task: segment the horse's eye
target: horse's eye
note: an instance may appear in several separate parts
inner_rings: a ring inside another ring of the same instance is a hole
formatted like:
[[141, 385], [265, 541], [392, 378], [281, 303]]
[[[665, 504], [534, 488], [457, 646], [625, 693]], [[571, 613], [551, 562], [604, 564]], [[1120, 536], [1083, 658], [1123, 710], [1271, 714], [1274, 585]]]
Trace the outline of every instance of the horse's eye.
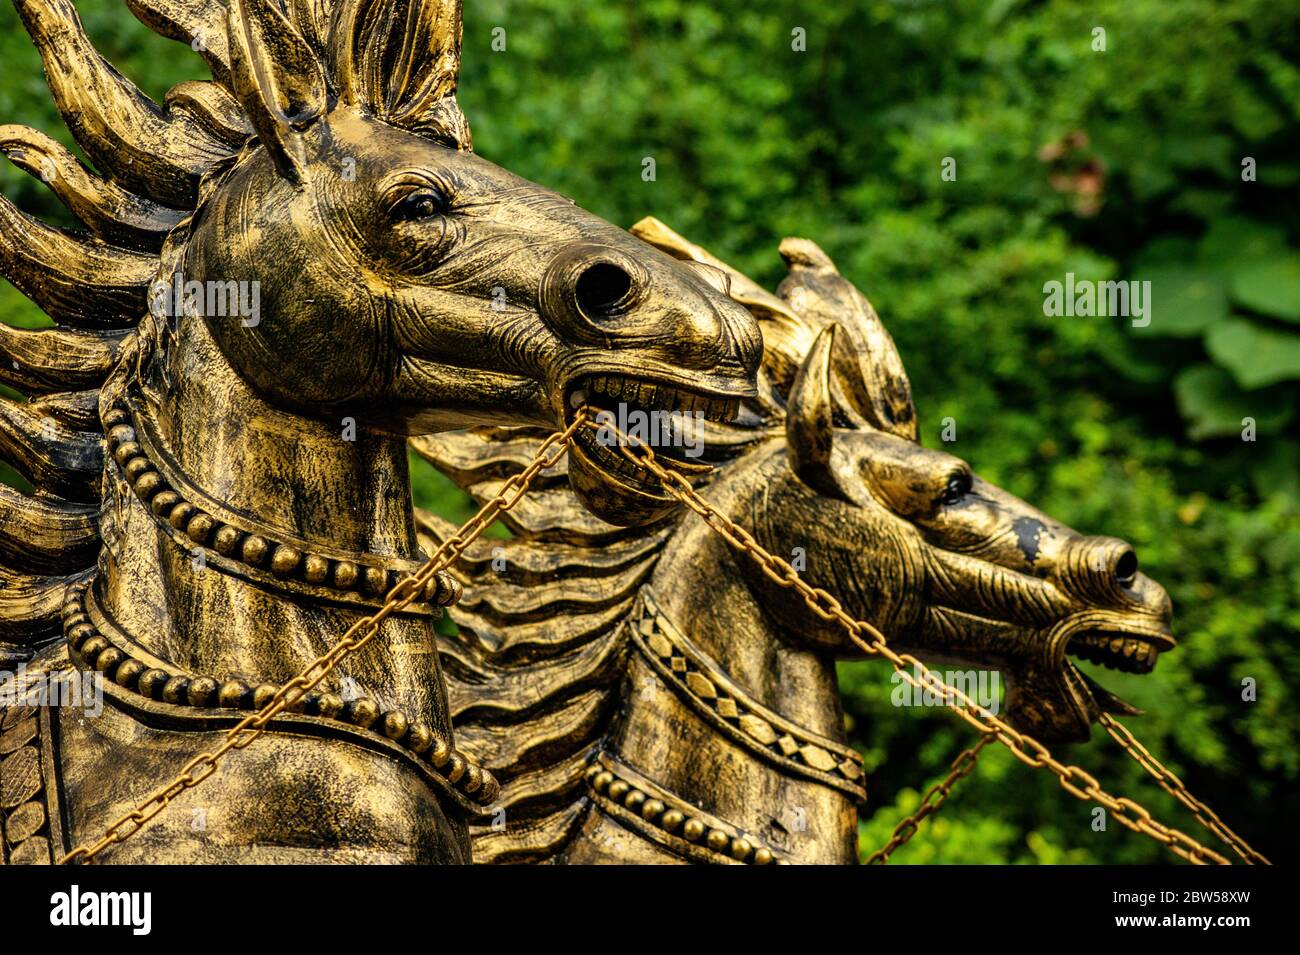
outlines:
[[411, 221], [425, 219], [444, 214], [448, 211], [450, 204], [448, 197], [441, 192], [433, 189], [422, 189], [406, 195], [394, 205], [391, 211], [394, 218], [399, 221]]
[[970, 475], [965, 473], [959, 473], [951, 476], [947, 483], [942, 500], [945, 505], [953, 505], [958, 503], [971, 491], [972, 483]]

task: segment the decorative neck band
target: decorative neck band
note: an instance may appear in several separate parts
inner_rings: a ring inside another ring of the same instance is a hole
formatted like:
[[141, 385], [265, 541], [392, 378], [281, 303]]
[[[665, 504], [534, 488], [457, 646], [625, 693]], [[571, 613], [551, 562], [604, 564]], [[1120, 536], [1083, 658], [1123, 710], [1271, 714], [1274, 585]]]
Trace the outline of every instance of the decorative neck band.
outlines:
[[[206, 548], [205, 562], [222, 572], [243, 578], [263, 587], [317, 599], [370, 607], [380, 607], [384, 595], [402, 578], [418, 569], [418, 562], [328, 548], [261, 526], [216, 501], [190, 483], [146, 423], [124, 398], [113, 404], [103, 415], [110, 462], [169, 539], [186, 550]], [[423, 599], [408, 606], [403, 613], [426, 616], [457, 601], [461, 589], [448, 575], [438, 574], [431, 581]]]
[[[269, 683], [256, 684], [233, 678], [221, 680], [185, 671], [148, 653], [97, 605], [89, 581], [68, 587], [62, 611], [63, 628], [72, 662], [103, 674], [105, 680], [131, 694], [183, 711], [174, 718], [184, 723], [184, 710], [208, 713], [216, 710], [255, 711], [266, 705], [279, 687]], [[374, 701], [363, 697], [345, 701], [338, 693], [315, 690], [306, 694], [287, 711], [294, 715], [322, 719], [387, 740], [413, 755], [471, 814], [479, 815], [498, 798], [499, 786], [494, 777], [423, 723], [415, 722], [398, 710], [382, 711]]]
[[660, 609], [648, 585], [642, 589], [628, 624], [633, 644], [660, 677], [681, 699], [725, 736], [762, 759], [791, 774], [809, 778], [842, 791], [859, 803], [867, 799], [861, 755], [851, 748], [810, 732], [758, 702], [691, 643]]
[[586, 780], [592, 800], [600, 810], [628, 829], [638, 833], [680, 857], [703, 863], [768, 865], [788, 862], [756, 838], [682, 800], [607, 754], [602, 754], [587, 771]]

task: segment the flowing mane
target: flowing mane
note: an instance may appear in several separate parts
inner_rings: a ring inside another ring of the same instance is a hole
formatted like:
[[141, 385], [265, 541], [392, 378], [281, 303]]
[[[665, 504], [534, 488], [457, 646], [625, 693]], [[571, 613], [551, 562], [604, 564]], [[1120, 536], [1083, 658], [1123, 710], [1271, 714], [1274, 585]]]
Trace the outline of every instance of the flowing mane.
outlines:
[[[480, 539], [453, 571], [464, 586], [464, 597], [451, 612], [458, 633], [438, 635], [457, 745], [491, 771], [503, 785], [497, 805], [510, 825], [493, 823], [471, 828], [476, 862], [542, 862], [564, 847], [583, 808], [583, 776], [608, 731], [626, 668], [627, 635], [625, 625], [636, 598], [682, 518], [679, 511], [647, 528], [617, 528], [587, 513], [568, 484], [566, 461], [548, 472], [503, 520], [513, 536], [506, 540]], [[481, 504], [495, 495], [504, 481], [527, 465], [546, 434], [529, 429], [481, 428], [413, 439], [411, 447]], [[780, 418], [752, 416], [735, 426], [710, 425], [711, 463], [722, 464], [771, 435]], [[422, 545], [429, 551], [457, 529], [449, 521], [418, 509], [417, 519]]]
[[[44, 133], [20, 125], [0, 125], [0, 150], [16, 165], [45, 183], [85, 229], [56, 229], [24, 213], [0, 196], [0, 273], [53, 319], [53, 327], [28, 330], [0, 322], [0, 381], [29, 396], [26, 404], [0, 398], [0, 457], [35, 487], [31, 496], [0, 484], [0, 668], [26, 661], [60, 637], [59, 613], [67, 587], [90, 576], [101, 544], [98, 526], [104, 449], [99, 419], [101, 400], [113, 397], [121, 373], [167, 341], [167, 323], [151, 312], [151, 285], [167, 281], [183, 261], [191, 219], [228, 173], [259, 150], [271, 150], [278, 166], [293, 167], [292, 150], [279, 140], [279, 122], [301, 120], [308, 103], [326, 98], [358, 104], [386, 122], [458, 148], [469, 149], [468, 127], [454, 99], [454, 62], [459, 56], [459, 4], [364, 0], [238, 0], [228, 6], [215, 0], [127, 0], [128, 8], [152, 31], [191, 46], [207, 62], [213, 80], [180, 82], [158, 105], [95, 51], [70, 0], [14, 0], [18, 11], [42, 58], [49, 88], [69, 130], [98, 172]], [[280, 45], [307, 44], [297, 55], [299, 88], [277, 89], [282, 116], [274, 116], [253, 87], [269, 39], [260, 28], [266, 22], [283, 24]], [[446, 45], [443, 19], [455, 16], [454, 44]]]

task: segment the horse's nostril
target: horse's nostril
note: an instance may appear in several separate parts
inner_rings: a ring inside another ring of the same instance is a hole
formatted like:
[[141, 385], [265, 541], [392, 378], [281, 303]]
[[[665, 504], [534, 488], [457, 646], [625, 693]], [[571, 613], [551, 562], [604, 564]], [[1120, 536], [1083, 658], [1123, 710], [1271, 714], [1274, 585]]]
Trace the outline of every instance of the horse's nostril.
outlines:
[[632, 280], [628, 273], [618, 266], [608, 262], [599, 262], [585, 269], [578, 279], [575, 291], [578, 306], [589, 319], [598, 319], [621, 311], [632, 289]]
[[1138, 568], [1138, 560], [1135, 553], [1131, 550], [1126, 550], [1121, 554], [1116, 563], [1114, 572], [1116, 578], [1120, 584], [1127, 587], [1134, 582]]

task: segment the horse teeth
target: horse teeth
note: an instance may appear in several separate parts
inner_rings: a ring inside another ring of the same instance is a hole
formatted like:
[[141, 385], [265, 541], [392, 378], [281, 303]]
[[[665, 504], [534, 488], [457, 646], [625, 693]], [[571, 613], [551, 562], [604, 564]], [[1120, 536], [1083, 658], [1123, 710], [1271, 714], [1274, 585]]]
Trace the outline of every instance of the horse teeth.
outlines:
[[1068, 652], [1079, 659], [1114, 670], [1132, 673], [1148, 673], [1155, 667], [1160, 652], [1155, 645], [1141, 638], [1120, 636], [1095, 632], [1089, 632], [1072, 638], [1068, 647]]
[[[665, 384], [637, 379], [622, 375], [593, 375], [584, 379], [571, 395], [571, 400], [577, 401], [598, 396], [607, 396], [647, 411], [661, 411], [680, 416], [700, 416], [710, 421], [728, 423], [736, 418], [740, 410], [740, 400], [732, 398], [716, 398], [700, 395]], [[1090, 641], [1094, 639], [1091, 635], [1080, 639]]]

